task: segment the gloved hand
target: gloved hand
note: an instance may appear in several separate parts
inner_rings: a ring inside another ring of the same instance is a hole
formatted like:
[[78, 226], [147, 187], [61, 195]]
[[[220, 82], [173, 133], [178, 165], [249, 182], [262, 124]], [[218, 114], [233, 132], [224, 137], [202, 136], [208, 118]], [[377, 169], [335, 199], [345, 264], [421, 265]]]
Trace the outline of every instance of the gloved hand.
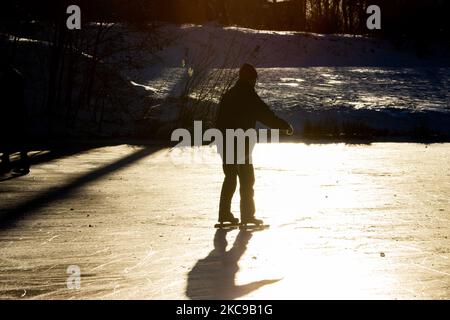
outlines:
[[289, 124], [289, 129], [288, 129], [286, 134], [289, 136], [292, 136], [294, 134], [294, 130], [291, 124]]
[[288, 128], [283, 130], [280, 130], [280, 133], [285, 135], [292, 136], [294, 132], [294, 130], [292, 126], [293, 125], [288, 124]]

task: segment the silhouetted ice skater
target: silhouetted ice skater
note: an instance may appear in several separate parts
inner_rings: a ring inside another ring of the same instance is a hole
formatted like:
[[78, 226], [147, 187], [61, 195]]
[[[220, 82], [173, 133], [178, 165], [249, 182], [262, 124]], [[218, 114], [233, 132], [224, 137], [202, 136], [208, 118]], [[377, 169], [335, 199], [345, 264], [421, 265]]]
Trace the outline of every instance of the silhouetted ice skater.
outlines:
[[[0, 168], [0, 173], [7, 173], [12, 169], [13, 174], [27, 174], [29, 171], [29, 160], [27, 152], [28, 137], [27, 133], [28, 129], [27, 115], [25, 106], [24, 95], [24, 83], [23, 76], [14, 68], [3, 60], [0, 63], [0, 97], [2, 100], [0, 104], [0, 151], [2, 154]], [[10, 154], [16, 151], [20, 151], [20, 159], [17, 165], [11, 168], [10, 158]]]
[[[226, 129], [242, 129], [245, 131], [249, 129], [255, 129], [256, 123], [258, 121], [269, 127], [282, 130], [291, 135], [293, 130], [291, 125], [278, 117], [272, 112], [267, 104], [263, 102], [254, 89], [258, 75], [256, 69], [251, 65], [245, 64], [240, 68], [238, 81], [229, 91], [224, 94], [220, 103], [216, 123], [216, 127], [221, 131], [223, 136], [226, 137]], [[248, 160], [251, 158], [252, 146], [246, 146], [245, 151], [245, 164], [239, 164], [236, 160], [236, 152], [233, 154], [235, 159], [231, 164], [226, 159], [226, 155], [227, 145], [225, 137], [224, 140], [222, 158], [223, 165], [222, 165], [225, 176], [222, 187], [220, 199], [219, 212], [219, 223], [225, 223], [238, 224], [239, 220], [231, 213], [231, 201], [237, 185], [237, 179], [239, 179], [240, 189], [240, 203], [241, 225], [249, 224], [262, 225], [263, 221], [255, 218], [255, 213], [254, 192], [253, 188], [255, 180], [253, 164]], [[236, 144], [230, 147], [236, 151]]]

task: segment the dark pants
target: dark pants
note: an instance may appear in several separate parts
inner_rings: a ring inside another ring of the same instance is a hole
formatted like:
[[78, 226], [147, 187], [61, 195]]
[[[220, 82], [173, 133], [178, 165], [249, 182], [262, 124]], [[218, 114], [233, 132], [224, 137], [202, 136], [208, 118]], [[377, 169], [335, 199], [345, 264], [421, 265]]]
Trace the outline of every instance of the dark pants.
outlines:
[[255, 181], [253, 164], [223, 164], [223, 169], [225, 176], [222, 186], [219, 209], [219, 221], [221, 216], [228, 215], [231, 211], [231, 204], [232, 198], [237, 186], [237, 178], [239, 178], [240, 190], [240, 206], [241, 220], [247, 220], [253, 218], [255, 213], [254, 194], [253, 186]]
[[[14, 124], [15, 126], [6, 125], [3, 122], [0, 126], [3, 126], [0, 131], [0, 142], [1, 164], [3, 166], [9, 166], [10, 160], [10, 155], [16, 152], [20, 152], [20, 160], [19, 165], [22, 167], [28, 166], [28, 160], [29, 162], [28, 153], [28, 141], [27, 128], [22, 123]], [[8, 122], [17, 121], [14, 119], [7, 119]]]

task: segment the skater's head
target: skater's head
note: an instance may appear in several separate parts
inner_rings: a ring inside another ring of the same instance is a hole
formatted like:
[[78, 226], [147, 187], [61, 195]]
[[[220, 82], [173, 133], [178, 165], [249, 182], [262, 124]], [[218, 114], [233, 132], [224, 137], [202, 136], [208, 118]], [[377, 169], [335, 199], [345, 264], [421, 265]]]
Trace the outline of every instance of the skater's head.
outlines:
[[256, 84], [256, 81], [258, 77], [257, 71], [256, 71], [255, 67], [247, 63], [246, 63], [241, 66], [241, 67], [239, 71], [239, 78], [240, 80], [250, 84], [253, 88]]

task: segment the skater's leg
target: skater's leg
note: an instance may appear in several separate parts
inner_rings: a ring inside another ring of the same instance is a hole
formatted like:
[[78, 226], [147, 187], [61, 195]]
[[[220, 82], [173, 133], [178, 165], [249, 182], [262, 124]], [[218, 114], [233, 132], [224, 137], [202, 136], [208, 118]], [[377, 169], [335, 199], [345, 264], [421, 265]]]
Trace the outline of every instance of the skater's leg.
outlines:
[[29, 169], [28, 146], [30, 142], [29, 127], [29, 121], [25, 101], [24, 80], [22, 75], [16, 74], [15, 93], [13, 97], [13, 102], [15, 118], [15, 146], [18, 152], [20, 150], [20, 160], [15, 168], [21, 173], [28, 173]]
[[28, 150], [29, 150], [28, 146], [28, 142], [27, 138], [26, 131], [22, 131], [20, 137], [19, 143], [20, 153], [20, 160], [19, 162], [18, 169], [23, 171], [25, 172], [29, 172], [30, 162], [29, 163]]
[[27, 149], [22, 149], [20, 153], [20, 157], [21, 156], [17, 166], [14, 168], [13, 172], [15, 173], [24, 174], [28, 174], [30, 171], [30, 166], [28, 154], [26, 150]]
[[24, 148], [23, 148], [20, 153], [20, 157], [22, 162], [24, 163], [28, 163], [29, 159], [27, 150]]
[[238, 173], [240, 185], [240, 195], [241, 199], [240, 201], [241, 221], [247, 221], [253, 218], [255, 213], [254, 192], [254, 188], [253, 190], [255, 179], [254, 172], [254, 168], [252, 164], [242, 164], [238, 166]]
[[22, 125], [18, 126], [14, 143], [16, 151], [20, 151], [20, 159], [14, 166], [13, 173], [20, 174], [25, 174], [29, 173], [29, 167], [30, 167], [28, 154], [28, 150], [27, 129], [23, 123], [20, 124]]
[[2, 164], [8, 164], [9, 166], [10, 158], [9, 160], [10, 154], [7, 150], [4, 150], [2, 153], [1, 160]]
[[3, 150], [1, 158], [0, 169], [0, 173], [5, 173], [9, 171], [10, 169], [10, 161], [9, 157], [10, 155], [9, 151], [5, 150]]
[[0, 141], [1, 142], [3, 142], [3, 147], [1, 151], [0, 149], [0, 152], [2, 152], [0, 167], [0, 173], [5, 173], [9, 171], [10, 169], [10, 158], [11, 152], [10, 141], [6, 141], [8, 140], [4, 137], [2, 137], [2, 141]]
[[225, 175], [222, 187], [220, 199], [219, 210], [219, 221], [223, 221], [223, 219], [228, 217], [231, 213], [231, 203], [237, 184], [237, 166], [232, 164], [223, 164], [223, 171]]

